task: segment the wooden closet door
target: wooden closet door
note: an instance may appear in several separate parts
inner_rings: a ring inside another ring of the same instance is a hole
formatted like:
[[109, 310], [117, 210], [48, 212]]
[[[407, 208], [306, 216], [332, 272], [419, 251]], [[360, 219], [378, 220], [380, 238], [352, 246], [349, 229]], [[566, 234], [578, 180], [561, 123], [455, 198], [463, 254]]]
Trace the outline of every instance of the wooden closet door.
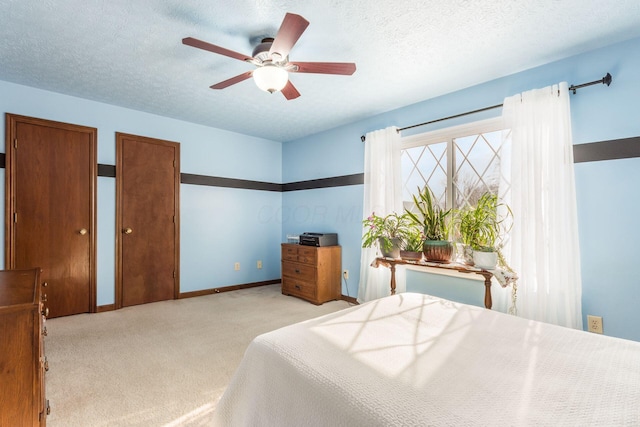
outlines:
[[117, 161], [116, 167], [117, 187], [118, 267], [118, 282], [116, 296], [116, 308], [177, 298], [179, 294], [179, 217], [178, 213], [179, 201], [179, 147], [178, 143], [118, 133], [116, 137]]
[[95, 232], [96, 141], [97, 129], [7, 114], [7, 168], [5, 212], [6, 238], [6, 268], [11, 269], [28, 269], [38, 267], [42, 269], [41, 280], [47, 283], [46, 294], [50, 317], [55, 317], [95, 311]]

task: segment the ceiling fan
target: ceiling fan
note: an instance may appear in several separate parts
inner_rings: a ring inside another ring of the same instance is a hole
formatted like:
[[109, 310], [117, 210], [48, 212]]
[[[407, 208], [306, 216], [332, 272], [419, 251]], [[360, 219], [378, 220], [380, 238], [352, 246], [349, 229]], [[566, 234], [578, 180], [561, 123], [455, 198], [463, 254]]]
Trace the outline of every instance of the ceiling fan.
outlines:
[[288, 57], [290, 51], [310, 23], [299, 15], [287, 13], [284, 18], [275, 38], [264, 38], [260, 44], [253, 49], [252, 56], [246, 55], [206, 42], [190, 37], [182, 39], [183, 44], [251, 63], [258, 67], [254, 70], [246, 72], [211, 86], [212, 89], [223, 89], [252, 77], [258, 86], [260, 88], [271, 93], [281, 91], [288, 101], [296, 98], [301, 95], [288, 78], [288, 72], [347, 75], [353, 75], [357, 66], [353, 63], [329, 62], [290, 62]]

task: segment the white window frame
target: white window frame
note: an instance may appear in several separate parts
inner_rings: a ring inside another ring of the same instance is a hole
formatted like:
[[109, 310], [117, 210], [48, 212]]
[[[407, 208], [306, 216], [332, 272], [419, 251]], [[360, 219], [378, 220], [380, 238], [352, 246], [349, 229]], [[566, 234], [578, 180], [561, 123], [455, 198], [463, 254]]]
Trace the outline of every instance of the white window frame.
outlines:
[[401, 150], [433, 144], [447, 142], [447, 166], [446, 207], [449, 208], [453, 207], [453, 190], [454, 148], [453, 139], [484, 133], [494, 132], [504, 130], [504, 122], [502, 117], [497, 117], [440, 129], [423, 133], [407, 136], [401, 138]]

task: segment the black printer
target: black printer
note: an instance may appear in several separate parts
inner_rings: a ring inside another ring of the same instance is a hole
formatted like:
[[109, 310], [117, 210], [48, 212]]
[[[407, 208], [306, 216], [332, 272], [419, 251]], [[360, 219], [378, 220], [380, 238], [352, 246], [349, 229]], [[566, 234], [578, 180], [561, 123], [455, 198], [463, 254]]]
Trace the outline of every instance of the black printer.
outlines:
[[321, 233], [305, 232], [299, 236], [299, 244], [301, 245], [314, 246], [318, 247], [323, 246], [334, 246], [338, 244], [337, 237], [337, 233]]

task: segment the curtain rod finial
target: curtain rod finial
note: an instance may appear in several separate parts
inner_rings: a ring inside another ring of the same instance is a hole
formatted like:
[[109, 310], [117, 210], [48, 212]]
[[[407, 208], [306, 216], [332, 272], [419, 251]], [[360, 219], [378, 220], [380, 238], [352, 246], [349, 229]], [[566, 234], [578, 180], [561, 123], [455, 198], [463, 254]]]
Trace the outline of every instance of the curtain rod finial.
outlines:
[[612, 81], [612, 77], [610, 73], [607, 73], [603, 78], [602, 82], [608, 86], [610, 86], [610, 85]]
[[361, 141], [364, 142], [365, 142], [366, 138], [366, 136], [364, 135], [361, 136]]

